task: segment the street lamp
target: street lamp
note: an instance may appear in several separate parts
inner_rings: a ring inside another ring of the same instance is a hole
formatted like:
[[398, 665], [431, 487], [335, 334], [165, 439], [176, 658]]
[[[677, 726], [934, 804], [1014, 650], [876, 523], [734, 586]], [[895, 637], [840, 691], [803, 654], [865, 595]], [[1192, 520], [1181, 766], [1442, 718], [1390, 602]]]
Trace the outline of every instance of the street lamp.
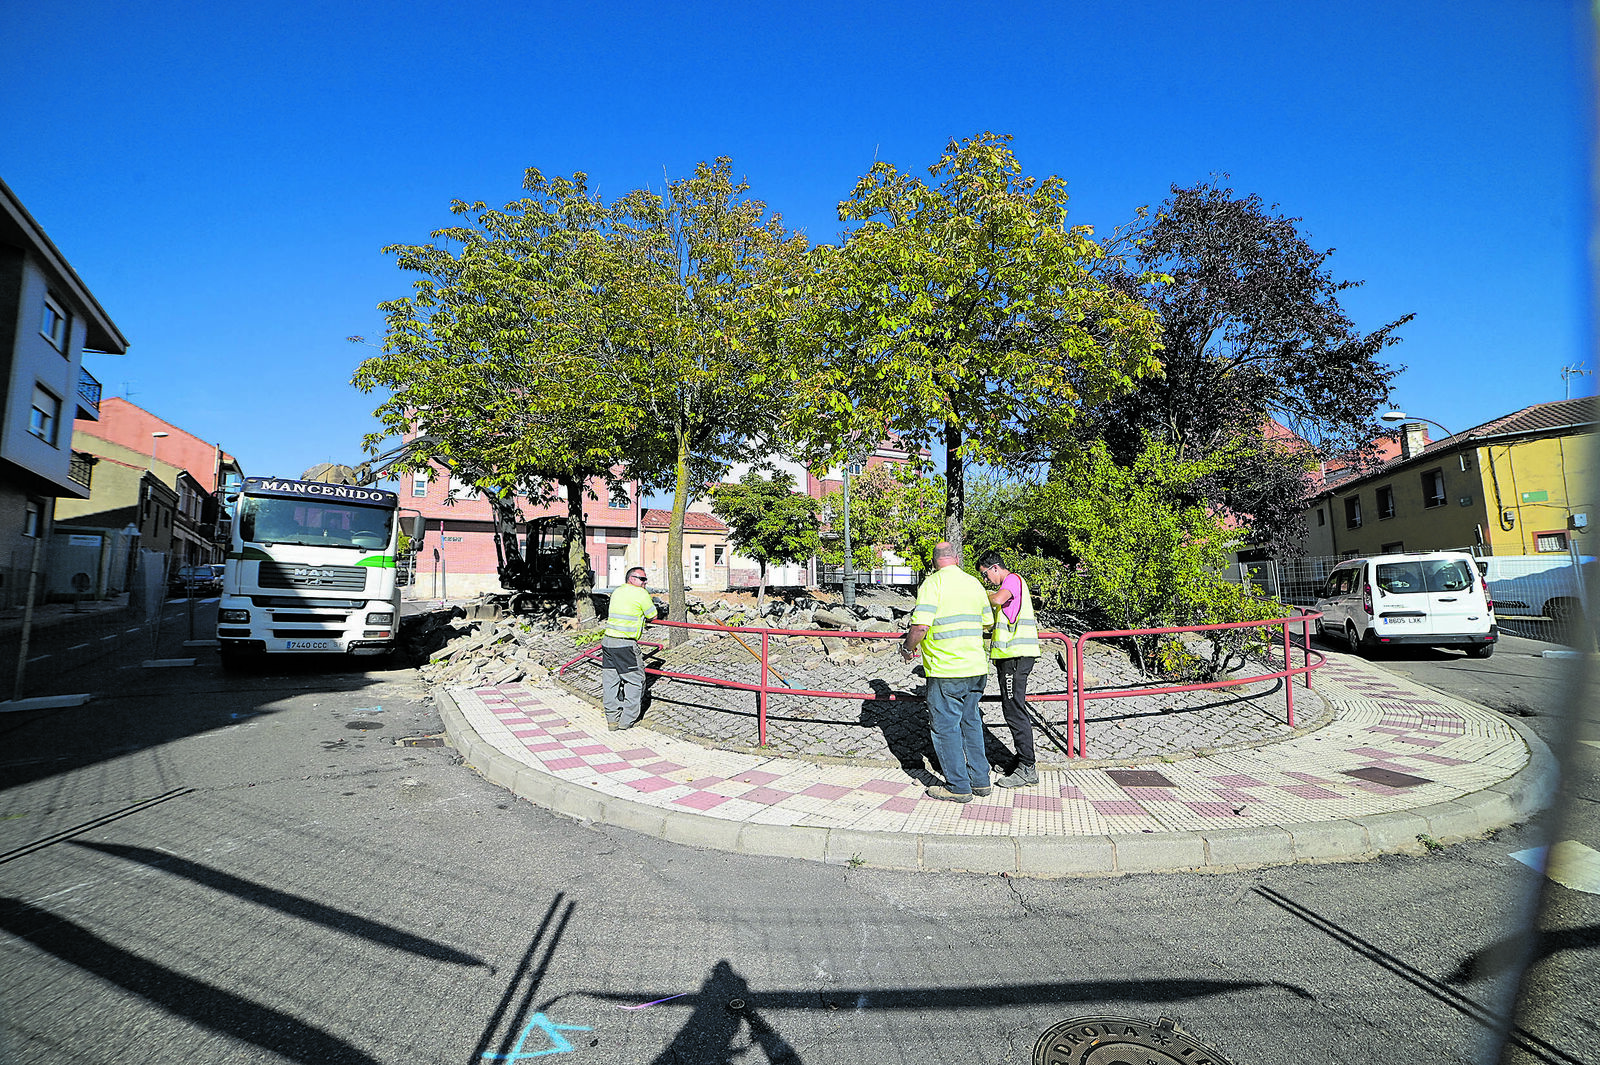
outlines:
[[1426, 418], [1415, 416], [1399, 410], [1391, 410], [1380, 415], [1380, 420], [1387, 422], [1421, 421], [1437, 427], [1449, 437], [1453, 437], [1455, 434], [1438, 422]]
[[165, 431], [156, 431], [151, 433], [152, 440], [151, 463], [152, 472], [156, 460], [157, 440], [168, 437], [170, 434]]

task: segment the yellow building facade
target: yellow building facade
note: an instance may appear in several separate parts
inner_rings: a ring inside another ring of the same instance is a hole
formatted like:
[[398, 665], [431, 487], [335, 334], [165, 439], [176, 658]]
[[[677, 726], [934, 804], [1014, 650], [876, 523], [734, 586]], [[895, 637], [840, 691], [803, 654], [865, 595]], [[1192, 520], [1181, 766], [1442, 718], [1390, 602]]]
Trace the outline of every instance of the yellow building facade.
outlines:
[[1305, 555], [1343, 557], [1406, 551], [1458, 549], [1496, 555], [1566, 554], [1573, 543], [1583, 555], [1596, 553], [1588, 541], [1590, 516], [1600, 517], [1593, 494], [1597, 403], [1593, 396], [1532, 406], [1431, 444], [1425, 442], [1418, 424], [1403, 427], [1401, 454], [1377, 469], [1330, 484], [1307, 502]]

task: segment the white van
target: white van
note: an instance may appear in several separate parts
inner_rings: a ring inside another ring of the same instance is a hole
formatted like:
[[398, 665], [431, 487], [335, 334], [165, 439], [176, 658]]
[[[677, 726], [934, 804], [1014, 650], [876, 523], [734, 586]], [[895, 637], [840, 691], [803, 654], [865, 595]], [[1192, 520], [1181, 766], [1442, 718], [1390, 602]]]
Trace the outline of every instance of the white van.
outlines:
[[1406, 644], [1460, 648], [1473, 657], [1491, 656], [1498, 635], [1493, 603], [1473, 557], [1463, 552], [1428, 552], [1384, 555], [1345, 560], [1331, 572], [1317, 596], [1314, 609], [1323, 615], [1316, 623], [1319, 636], [1339, 635], [1354, 649], [1370, 656], [1382, 646]]
[[[1566, 622], [1579, 617], [1582, 610], [1578, 576], [1570, 556], [1563, 552], [1539, 555], [1489, 556], [1477, 558], [1476, 562], [1500, 614], [1547, 618], [1556, 622]], [[1592, 579], [1595, 559], [1591, 556], [1584, 556], [1581, 563], [1586, 579]]]

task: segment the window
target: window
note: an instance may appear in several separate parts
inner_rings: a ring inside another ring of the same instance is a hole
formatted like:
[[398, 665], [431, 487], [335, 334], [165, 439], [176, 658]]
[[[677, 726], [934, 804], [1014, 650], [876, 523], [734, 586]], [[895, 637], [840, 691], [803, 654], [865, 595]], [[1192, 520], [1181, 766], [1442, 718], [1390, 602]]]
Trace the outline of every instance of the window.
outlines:
[[625, 485], [620, 487], [608, 498], [608, 508], [613, 509], [628, 509], [631, 505], [631, 500], [628, 493], [628, 489]]
[[35, 385], [29, 428], [29, 433], [55, 447], [60, 415], [60, 400], [42, 387]]
[[713, 566], [721, 566], [725, 564], [725, 546], [719, 545], [713, 546]]
[[52, 297], [46, 296], [44, 303], [40, 332], [62, 354], [68, 354], [70, 335], [70, 317]]
[[1317, 525], [1320, 527], [1326, 525], [1326, 516], [1324, 510], [1319, 507], [1316, 512]]
[[1359, 497], [1353, 497], [1345, 500], [1346, 523], [1348, 528], [1353, 529], [1362, 527], [1361, 509]]
[[1540, 552], [1563, 552], [1568, 550], [1567, 532], [1563, 531], [1535, 532], [1535, 551]]
[[412, 497], [424, 497], [427, 495], [428, 483], [427, 473], [423, 472], [414, 472], [412, 477], [411, 490]]
[[1393, 518], [1395, 513], [1393, 492], [1391, 486], [1381, 486], [1376, 491], [1377, 512], [1380, 520]]
[[448, 493], [450, 498], [469, 498], [479, 493], [476, 487], [456, 475], [450, 475]]
[[1425, 509], [1441, 506], [1446, 502], [1445, 490], [1442, 470], [1437, 468], [1426, 472], [1421, 475]]
[[26, 502], [23, 531], [24, 536], [31, 537], [40, 537], [40, 527], [42, 511], [40, 505], [37, 501], [31, 499]]
[[1404, 552], [1403, 540], [1384, 544], [1380, 547], [1380, 552], [1386, 554], [1396, 554]]

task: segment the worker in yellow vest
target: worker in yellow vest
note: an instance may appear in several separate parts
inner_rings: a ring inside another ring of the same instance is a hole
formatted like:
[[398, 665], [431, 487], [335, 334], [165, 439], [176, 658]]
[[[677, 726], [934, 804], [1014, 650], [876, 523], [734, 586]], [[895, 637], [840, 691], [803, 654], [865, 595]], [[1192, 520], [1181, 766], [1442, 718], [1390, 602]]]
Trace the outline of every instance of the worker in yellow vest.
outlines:
[[988, 660], [983, 648], [983, 631], [991, 616], [991, 606], [981, 583], [962, 569], [960, 552], [947, 541], [935, 545], [935, 572], [922, 583], [901, 650], [906, 662], [922, 653], [932, 740], [946, 785], [926, 788], [927, 796], [964, 804], [993, 792], [979, 703], [987, 682]]
[[999, 682], [1002, 713], [1013, 738], [1016, 751], [1016, 762], [1009, 772], [1003, 771], [993, 782], [1004, 788], [1038, 785], [1032, 720], [1026, 700], [1028, 676], [1041, 652], [1031, 594], [1026, 582], [1020, 575], [1005, 568], [998, 553], [990, 551], [978, 561], [978, 572], [997, 589], [987, 595], [993, 610], [990, 656], [994, 662]]
[[624, 585], [613, 590], [602, 640], [602, 698], [608, 730], [631, 728], [640, 719], [645, 677], [645, 668], [637, 646], [646, 622], [656, 617], [657, 610], [654, 602], [645, 590], [646, 572], [641, 566], [627, 570]]

